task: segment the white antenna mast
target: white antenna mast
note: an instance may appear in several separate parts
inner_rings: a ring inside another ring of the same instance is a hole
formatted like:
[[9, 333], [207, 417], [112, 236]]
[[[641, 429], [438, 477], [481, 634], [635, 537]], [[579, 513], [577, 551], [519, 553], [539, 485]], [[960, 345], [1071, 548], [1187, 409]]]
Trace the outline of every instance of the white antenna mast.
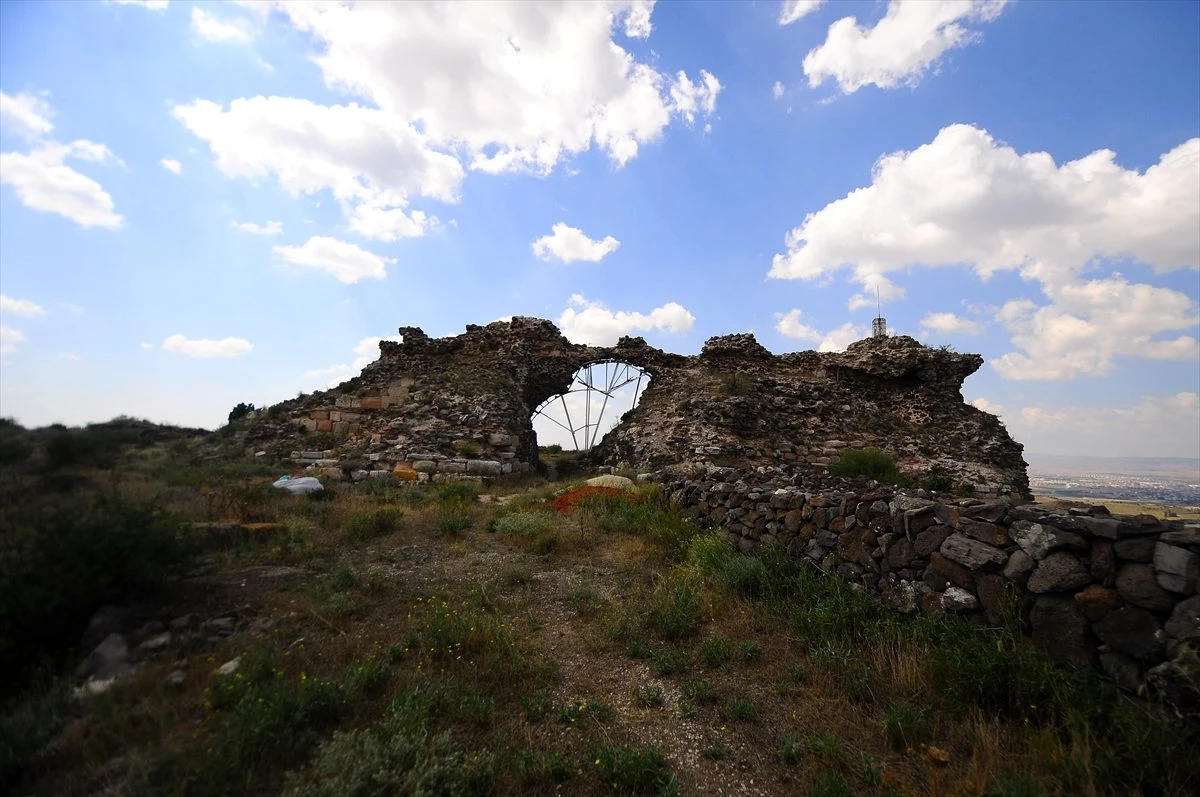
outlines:
[[879, 287], [877, 283], [876, 289], [877, 297], [877, 316], [872, 323], [872, 337], [877, 338], [882, 338], [887, 337], [886, 322], [881, 313], [881, 304]]

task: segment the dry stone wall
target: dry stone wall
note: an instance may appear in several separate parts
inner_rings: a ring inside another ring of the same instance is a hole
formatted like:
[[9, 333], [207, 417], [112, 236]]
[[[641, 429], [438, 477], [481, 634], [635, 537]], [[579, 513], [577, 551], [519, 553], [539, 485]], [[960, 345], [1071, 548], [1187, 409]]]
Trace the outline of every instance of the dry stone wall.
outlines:
[[804, 352], [775, 356], [747, 333], [710, 338], [698, 356], [680, 356], [655, 349], [640, 338], [624, 337], [613, 348], [571, 344], [549, 320], [517, 317], [510, 321], [467, 327], [465, 334], [432, 340], [416, 327], [400, 328], [403, 342], [381, 342], [379, 359], [342, 385], [247, 415], [234, 432], [246, 446], [271, 451], [319, 471], [363, 478], [388, 472], [405, 479], [470, 477], [524, 472], [537, 464], [537, 442], [530, 416], [543, 400], [568, 390], [576, 370], [591, 362], [614, 359], [644, 369], [651, 378], [639, 404], [592, 452], [597, 464], [637, 467], [787, 464], [817, 474], [848, 449], [878, 447], [893, 456], [904, 470], [919, 475], [937, 466], [956, 481], [988, 494], [1025, 494], [1029, 488], [1021, 446], [1011, 439], [998, 419], [963, 402], [962, 381], [982, 365], [982, 357], [926, 347], [906, 336], [858, 341], [843, 353]]
[[1117, 517], [1102, 507], [1055, 509], [1008, 499], [933, 500], [923, 491], [908, 493], [878, 486], [870, 488], [781, 468], [736, 469], [712, 467], [688, 477], [665, 477], [663, 488], [675, 503], [693, 513], [702, 524], [720, 529], [745, 553], [771, 541], [875, 595], [898, 612], [955, 613], [975, 623], [997, 626], [1014, 620], [1058, 663], [1074, 666], [1101, 665], [1125, 690], [1138, 691], [1145, 683], [1161, 691], [1180, 712], [1200, 712], [1200, 526], [1148, 516]]

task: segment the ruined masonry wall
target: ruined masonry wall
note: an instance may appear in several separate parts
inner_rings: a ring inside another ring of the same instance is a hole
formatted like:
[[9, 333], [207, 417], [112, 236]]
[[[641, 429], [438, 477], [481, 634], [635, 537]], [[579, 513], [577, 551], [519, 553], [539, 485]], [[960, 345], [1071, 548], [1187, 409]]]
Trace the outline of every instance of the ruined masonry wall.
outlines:
[[1015, 605], [1026, 634], [1057, 663], [1074, 666], [1101, 665], [1125, 690], [1136, 691], [1146, 682], [1165, 694], [1177, 710], [1200, 714], [1200, 674], [1193, 664], [1200, 649], [1200, 525], [1163, 521], [1149, 516], [1115, 517], [1102, 507], [1057, 511], [1008, 499], [935, 501], [882, 488], [872, 491], [806, 491], [802, 477], [775, 468], [748, 471], [711, 467], [702, 477], [669, 479], [662, 486], [674, 502], [690, 511], [702, 524], [720, 529], [745, 553], [769, 541], [866, 590], [899, 612], [956, 613], [977, 624], [1002, 625]]

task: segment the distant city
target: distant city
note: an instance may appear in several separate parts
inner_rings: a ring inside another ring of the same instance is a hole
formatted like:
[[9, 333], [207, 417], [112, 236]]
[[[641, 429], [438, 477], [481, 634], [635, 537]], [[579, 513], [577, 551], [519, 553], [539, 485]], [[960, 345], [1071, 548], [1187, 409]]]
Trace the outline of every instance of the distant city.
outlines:
[[1162, 503], [1185, 507], [1200, 507], [1200, 459], [1182, 458], [1137, 458], [1083, 457], [1028, 453], [1024, 456], [1029, 464], [1030, 488], [1034, 494], [1064, 498], [1095, 498]]

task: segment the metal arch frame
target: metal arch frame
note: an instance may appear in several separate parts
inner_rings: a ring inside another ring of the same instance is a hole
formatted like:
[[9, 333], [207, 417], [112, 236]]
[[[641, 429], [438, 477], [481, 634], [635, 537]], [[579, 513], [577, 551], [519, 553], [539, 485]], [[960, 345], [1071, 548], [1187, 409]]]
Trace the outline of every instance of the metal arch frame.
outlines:
[[[649, 375], [645, 369], [620, 360], [608, 358], [589, 362], [581, 366], [574, 375], [570, 389], [565, 393], [552, 396], [541, 403], [533, 412], [534, 417], [540, 416], [554, 423], [571, 434], [576, 450], [587, 452], [595, 445], [603, 418], [609, 402], [617, 391], [636, 382], [630, 408], [636, 405], [642, 389], [642, 381]], [[586, 393], [583, 423], [576, 427], [564, 397], [575, 393]], [[545, 412], [557, 402], [561, 405], [566, 424]], [[593, 401], [599, 401], [600, 405], [594, 422], [591, 417]], [[595, 372], [596, 366], [603, 366], [603, 382], [599, 381]], [[583, 433], [584, 447], [580, 446], [579, 432]], [[603, 395], [602, 402], [596, 395]]]

